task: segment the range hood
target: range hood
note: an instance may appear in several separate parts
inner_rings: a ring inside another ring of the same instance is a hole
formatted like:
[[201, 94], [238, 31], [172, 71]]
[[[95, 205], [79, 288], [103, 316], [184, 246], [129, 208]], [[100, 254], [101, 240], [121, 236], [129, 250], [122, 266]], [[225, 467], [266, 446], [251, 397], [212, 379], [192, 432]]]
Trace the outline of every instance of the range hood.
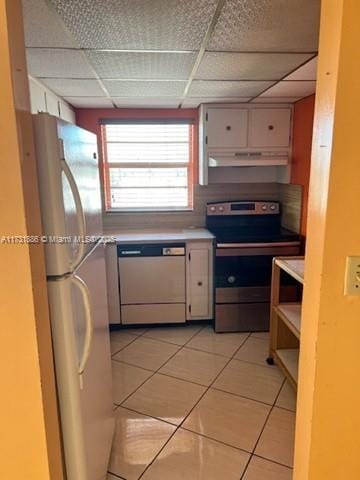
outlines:
[[237, 167], [260, 166], [286, 166], [289, 162], [289, 157], [287, 152], [281, 151], [271, 151], [267, 152], [257, 151], [243, 151], [245, 152], [225, 153], [214, 153], [209, 154], [208, 167]]

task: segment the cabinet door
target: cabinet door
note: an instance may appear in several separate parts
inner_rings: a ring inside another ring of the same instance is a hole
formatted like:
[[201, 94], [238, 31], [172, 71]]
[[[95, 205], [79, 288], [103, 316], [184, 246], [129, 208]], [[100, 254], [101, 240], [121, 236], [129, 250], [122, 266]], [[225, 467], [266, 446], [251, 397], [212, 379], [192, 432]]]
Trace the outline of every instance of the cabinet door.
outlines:
[[59, 101], [59, 104], [60, 118], [68, 122], [76, 124], [75, 123], [75, 116], [74, 112], [70, 107], [70, 106], [65, 103], [61, 101]]
[[211, 249], [204, 247], [192, 247], [189, 252], [188, 259], [188, 310], [189, 318], [211, 318], [210, 297], [210, 265], [211, 257], [210, 259]]
[[249, 147], [288, 147], [290, 142], [291, 109], [289, 108], [265, 109], [258, 108], [250, 110], [249, 133]]
[[206, 133], [208, 140], [208, 148], [228, 148], [247, 147], [247, 125], [248, 111], [245, 109], [215, 108], [213, 109], [209, 109], [207, 113], [206, 129]]
[[58, 98], [50, 93], [46, 92], [46, 101], [47, 111], [48, 113], [57, 117], [59, 117], [59, 103]]
[[35, 114], [41, 112], [47, 112], [46, 107], [45, 92], [38, 84], [31, 80], [29, 82], [30, 91], [31, 111], [31, 112]]

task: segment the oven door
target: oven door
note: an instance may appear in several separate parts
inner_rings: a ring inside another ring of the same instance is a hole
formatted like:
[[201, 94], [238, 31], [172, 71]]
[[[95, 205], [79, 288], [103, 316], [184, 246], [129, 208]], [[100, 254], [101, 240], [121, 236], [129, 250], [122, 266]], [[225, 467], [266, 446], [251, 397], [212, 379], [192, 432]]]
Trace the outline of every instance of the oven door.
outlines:
[[268, 330], [269, 324], [269, 310], [271, 287], [272, 261], [274, 256], [293, 255], [299, 255], [299, 242], [288, 242], [283, 244], [269, 244], [222, 246], [218, 246], [216, 250], [215, 278], [216, 292], [216, 305], [215, 330], [219, 332], [232, 331], [261, 331]]

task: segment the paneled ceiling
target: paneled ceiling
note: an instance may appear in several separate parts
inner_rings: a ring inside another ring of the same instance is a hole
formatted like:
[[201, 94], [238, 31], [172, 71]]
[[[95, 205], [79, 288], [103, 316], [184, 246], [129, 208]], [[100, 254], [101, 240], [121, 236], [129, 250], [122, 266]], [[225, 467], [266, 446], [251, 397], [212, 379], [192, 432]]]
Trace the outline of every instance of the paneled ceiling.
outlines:
[[320, 0], [23, 0], [26, 47], [29, 73], [76, 107], [194, 107], [201, 103], [224, 102], [294, 102], [315, 92], [316, 80], [316, 59], [318, 44]]

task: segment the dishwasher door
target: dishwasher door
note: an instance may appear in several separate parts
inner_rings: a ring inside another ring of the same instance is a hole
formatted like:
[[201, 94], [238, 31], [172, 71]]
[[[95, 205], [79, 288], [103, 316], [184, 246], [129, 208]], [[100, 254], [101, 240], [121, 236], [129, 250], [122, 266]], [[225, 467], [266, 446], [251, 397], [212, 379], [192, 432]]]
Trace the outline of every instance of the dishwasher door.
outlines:
[[127, 324], [150, 323], [174, 323], [185, 322], [185, 305], [186, 301], [185, 290], [185, 246], [149, 245], [147, 246], [133, 246], [127, 249], [123, 247], [118, 249], [121, 311], [122, 323]]
[[120, 294], [122, 304], [138, 304], [161, 303], [185, 303], [185, 256], [168, 257], [147, 257], [125, 258], [119, 258]]

